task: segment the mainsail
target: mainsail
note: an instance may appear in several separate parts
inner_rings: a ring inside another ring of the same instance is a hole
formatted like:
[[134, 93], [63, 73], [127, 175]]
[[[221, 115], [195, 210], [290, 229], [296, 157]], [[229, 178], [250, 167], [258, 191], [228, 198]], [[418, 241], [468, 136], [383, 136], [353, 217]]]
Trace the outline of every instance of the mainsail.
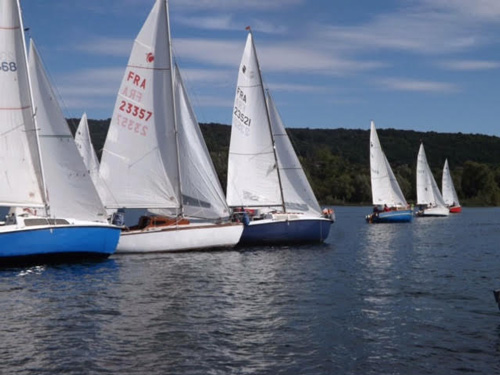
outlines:
[[385, 155], [382, 149], [376, 130], [374, 122], [371, 122], [370, 139], [370, 170], [373, 205], [386, 205], [390, 207], [407, 207], [407, 203]]
[[31, 79], [37, 124], [39, 128], [39, 139], [44, 173], [46, 180], [50, 216], [59, 217], [69, 217], [83, 220], [106, 221], [106, 213], [86, 167], [79, 153], [65, 118], [59, 106], [57, 98], [48, 79], [33, 41], [30, 46], [29, 63], [29, 74]]
[[456, 192], [451, 175], [447, 159], [446, 158], [443, 170], [442, 181], [442, 193], [443, 199], [446, 205], [452, 206], [456, 206], [460, 205], [457, 193]]
[[0, 187], [0, 206], [33, 207], [44, 207], [45, 203], [42, 173], [37, 141], [36, 127], [34, 121], [27, 65], [27, 58], [25, 52], [24, 31], [17, 1], [1, 1], [0, 6], [0, 38], [2, 42], [2, 52], [0, 56], [0, 62], [2, 70], [0, 77], [0, 147], [0, 173], [2, 180]]
[[427, 161], [423, 144], [421, 143], [417, 159], [417, 205], [423, 205], [440, 206], [445, 207], [446, 205], [442, 197]]
[[240, 66], [233, 112], [228, 167], [227, 194], [229, 206], [264, 207], [279, 207], [288, 212], [305, 212], [315, 215], [321, 215], [321, 210], [288, 136], [283, 123], [269, 92], [266, 93], [264, 89], [257, 56], [251, 32], [249, 33]]
[[258, 61], [251, 33], [249, 33], [240, 65], [232, 119], [232, 126], [228, 164], [227, 201], [229, 206], [284, 206], [281, 192], [273, 141], [271, 134], [268, 113]]
[[172, 62], [171, 44], [166, 4], [165, 0], [158, 0], [135, 41], [119, 93], [105, 145], [100, 170], [101, 176], [113, 194], [113, 200], [106, 199], [106, 207], [146, 208], [157, 214], [174, 214], [205, 219], [229, 218], [229, 210], [221, 187], [178, 69]]
[[104, 146], [100, 169], [101, 177], [113, 194], [113, 200], [104, 202], [107, 208], [169, 208], [178, 209], [181, 205], [179, 186], [180, 181], [177, 162], [177, 145], [175, 139], [175, 126], [171, 56], [169, 45], [165, 40], [170, 40], [165, 1], [157, 1], [143, 26], [134, 43], [129, 60], [119, 91], [106, 141]]

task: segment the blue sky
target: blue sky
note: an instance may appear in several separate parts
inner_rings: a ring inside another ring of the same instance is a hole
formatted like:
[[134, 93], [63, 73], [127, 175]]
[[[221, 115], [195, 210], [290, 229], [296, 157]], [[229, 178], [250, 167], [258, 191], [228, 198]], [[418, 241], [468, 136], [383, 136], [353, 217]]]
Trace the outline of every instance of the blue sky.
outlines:
[[[318, 128], [369, 128], [370, 120], [374, 120], [378, 128], [412, 129], [419, 131], [478, 133], [500, 136], [500, 94], [500, 0], [213, 0], [170, 0], [170, 17], [174, 51], [199, 121], [230, 124], [238, 69], [246, 38], [245, 27], [251, 24], [265, 82], [270, 89], [286, 126]], [[79, 117], [84, 110], [90, 118], [98, 119], [111, 117], [116, 96], [132, 44], [153, 4], [154, 0], [21, 0], [25, 25], [36, 42], [50, 76], [60, 95], [66, 117]]]

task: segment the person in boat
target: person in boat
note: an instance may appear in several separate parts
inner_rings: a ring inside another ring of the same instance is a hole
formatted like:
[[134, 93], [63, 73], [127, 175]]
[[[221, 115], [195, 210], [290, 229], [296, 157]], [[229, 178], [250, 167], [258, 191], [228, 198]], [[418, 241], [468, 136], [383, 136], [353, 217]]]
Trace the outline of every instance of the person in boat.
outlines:
[[323, 215], [323, 217], [331, 219], [333, 219], [333, 209], [328, 208], [324, 208], [322, 211]]
[[388, 204], [384, 204], [383, 212], [384, 211], [385, 212], [389, 212], [390, 210], [390, 208], [386, 205]]

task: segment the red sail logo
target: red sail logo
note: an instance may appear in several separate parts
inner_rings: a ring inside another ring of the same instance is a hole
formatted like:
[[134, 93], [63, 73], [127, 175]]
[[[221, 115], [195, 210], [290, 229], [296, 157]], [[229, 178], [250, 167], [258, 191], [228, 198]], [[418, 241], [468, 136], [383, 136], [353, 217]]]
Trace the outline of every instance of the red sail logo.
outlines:
[[154, 57], [153, 53], [148, 53], [146, 56], [146, 60], [148, 63], [152, 63], [154, 61]]

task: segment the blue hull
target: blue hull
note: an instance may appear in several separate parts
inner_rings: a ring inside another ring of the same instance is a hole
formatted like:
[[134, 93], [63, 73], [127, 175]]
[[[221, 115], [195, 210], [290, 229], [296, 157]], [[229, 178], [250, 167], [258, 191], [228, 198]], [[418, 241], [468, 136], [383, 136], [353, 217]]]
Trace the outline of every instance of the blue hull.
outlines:
[[266, 222], [255, 221], [245, 226], [240, 241], [237, 245], [257, 245], [280, 244], [307, 243], [318, 243], [322, 242], [328, 237], [332, 221], [321, 219], [316, 220], [297, 220]]
[[397, 211], [380, 212], [376, 214], [367, 215], [366, 219], [368, 223], [402, 223], [411, 222], [413, 218], [413, 214], [412, 210], [401, 210]]
[[6, 232], [0, 232], [0, 266], [21, 263], [64, 261], [75, 259], [81, 260], [83, 259], [106, 258], [115, 252], [121, 230], [117, 227], [95, 226], [78, 226], [58, 226], [18, 230]]

